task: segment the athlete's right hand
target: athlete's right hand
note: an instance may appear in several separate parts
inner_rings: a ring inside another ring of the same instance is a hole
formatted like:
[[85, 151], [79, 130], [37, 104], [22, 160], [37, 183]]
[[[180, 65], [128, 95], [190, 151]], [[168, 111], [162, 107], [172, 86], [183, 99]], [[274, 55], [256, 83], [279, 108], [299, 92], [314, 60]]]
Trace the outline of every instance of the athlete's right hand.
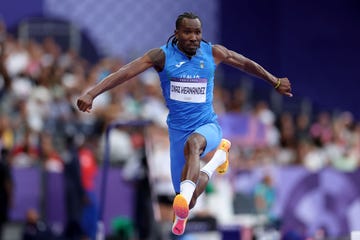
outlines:
[[93, 97], [89, 94], [87, 93], [78, 98], [77, 102], [77, 106], [80, 111], [86, 112], [90, 112], [92, 107], [93, 99]]

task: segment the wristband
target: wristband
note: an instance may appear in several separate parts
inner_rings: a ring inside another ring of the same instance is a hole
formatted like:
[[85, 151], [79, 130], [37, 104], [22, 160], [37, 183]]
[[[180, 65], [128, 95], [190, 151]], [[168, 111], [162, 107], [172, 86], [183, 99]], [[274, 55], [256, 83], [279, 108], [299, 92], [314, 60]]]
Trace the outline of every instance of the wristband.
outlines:
[[276, 89], [278, 89], [281, 84], [281, 82], [279, 78], [278, 79], [274, 87]]

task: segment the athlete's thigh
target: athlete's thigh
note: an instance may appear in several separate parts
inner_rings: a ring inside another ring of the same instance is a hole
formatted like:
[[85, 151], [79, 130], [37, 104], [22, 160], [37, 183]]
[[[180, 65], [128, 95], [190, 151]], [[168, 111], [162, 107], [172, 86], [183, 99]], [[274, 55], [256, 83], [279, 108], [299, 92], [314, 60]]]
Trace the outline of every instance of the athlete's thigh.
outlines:
[[176, 193], [180, 193], [180, 186], [182, 171], [183, 168], [185, 163], [184, 148], [185, 143], [188, 137], [191, 133], [191, 132], [175, 130], [173, 129], [169, 129], [170, 148], [171, 170], [172, 183], [175, 191]]
[[217, 123], [208, 123], [210, 124], [206, 124], [196, 129], [195, 132], [201, 134], [206, 140], [206, 146], [204, 151], [201, 155], [201, 157], [203, 157], [210, 152], [216, 149], [220, 143], [221, 141], [222, 135], [222, 131], [220, 127]]

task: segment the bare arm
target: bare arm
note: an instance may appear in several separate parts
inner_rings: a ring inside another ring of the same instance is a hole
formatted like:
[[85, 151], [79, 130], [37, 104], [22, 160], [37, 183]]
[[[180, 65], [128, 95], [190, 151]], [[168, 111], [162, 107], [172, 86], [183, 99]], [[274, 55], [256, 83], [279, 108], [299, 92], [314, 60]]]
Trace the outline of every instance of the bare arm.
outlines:
[[144, 54], [143, 56], [138, 58], [122, 67], [117, 71], [112, 73], [105, 78], [77, 100], [77, 105], [80, 110], [85, 112], [90, 112], [92, 107], [92, 103], [95, 98], [102, 93], [111, 89], [127, 81], [137, 75], [152, 67], [153, 67], [157, 70], [161, 70], [165, 59], [165, 55], [161, 49], [157, 48], [158, 49], [153, 49]]
[[247, 58], [240, 54], [228, 49], [221, 45], [213, 45], [213, 54], [216, 65], [222, 62], [226, 64], [239, 69], [251, 75], [255, 76], [264, 80], [276, 88], [279, 93], [292, 97], [291, 89], [291, 85], [288, 78], [278, 78], [273, 75], [266, 70], [260, 65], [252, 60]]

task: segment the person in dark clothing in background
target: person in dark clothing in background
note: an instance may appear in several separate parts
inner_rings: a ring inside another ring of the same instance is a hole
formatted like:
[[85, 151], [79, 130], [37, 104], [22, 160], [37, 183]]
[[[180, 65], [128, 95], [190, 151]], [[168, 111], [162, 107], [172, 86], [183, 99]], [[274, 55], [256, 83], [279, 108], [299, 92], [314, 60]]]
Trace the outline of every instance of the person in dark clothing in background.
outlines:
[[9, 210], [11, 206], [12, 198], [13, 182], [11, 174], [11, 171], [7, 163], [6, 158], [6, 150], [2, 149], [1, 151], [0, 160], [0, 240], [2, 239], [2, 232], [4, 224], [8, 221], [9, 217]]
[[80, 164], [79, 160], [78, 151], [75, 141], [74, 136], [68, 136], [67, 143], [67, 147], [68, 151], [63, 157], [65, 164], [64, 174], [65, 178], [65, 191], [66, 213], [66, 222], [64, 232], [64, 238], [70, 240], [76, 240], [82, 237], [83, 233], [81, 225], [82, 213], [85, 196], [85, 192], [81, 182]]
[[38, 213], [35, 209], [29, 208], [26, 214], [26, 217], [23, 234], [22, 236], [22, 240], [53, 240], [56, 238], [55, 237], [49, 226], [43, 221], [40, 218]]
[[[5, 145], [1, 138], [2, 133], [2, 129], [0, 129], [0, 190], [0, 240], [2, 239], [2, 234], [3, 226], [8, 220], [8, 213], [11, 206], [12, 198], [13, 180], [12, 182], [11, 170], [8, 165], [7, 159], [7, 155], [9, 150], [3, 145]], [[6, 34], [5, 23], [0, 20], [0, 80], [2, 81], [0, 89], [0, 101], [3, 96], [10, 87], [11, 85], [11, 80], [9, 75], [5, 67], [5, 43], [4, 45]]]

